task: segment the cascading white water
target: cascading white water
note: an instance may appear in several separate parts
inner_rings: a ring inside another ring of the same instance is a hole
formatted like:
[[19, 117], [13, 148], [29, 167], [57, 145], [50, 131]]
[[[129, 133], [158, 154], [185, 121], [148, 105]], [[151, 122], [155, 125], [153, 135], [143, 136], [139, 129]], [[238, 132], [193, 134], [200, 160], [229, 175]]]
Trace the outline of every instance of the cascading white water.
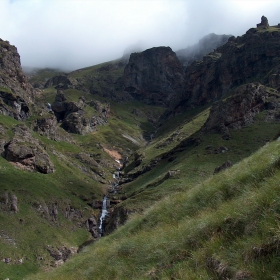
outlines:
[[103, 221], [104, 221], [107, 214], [108, 213], [107, 208], [107, 196], [104, 196], [103, 201], [102, 208], [102, 212], [100, 218], [99, 232], [100, 236], [102, 236], [103, 230]]
[[[99, 236], [101, 237], [103, 233], [103, 223], [108, 213], [107, 208], [107, 196], [105, 196], [103, 197], [102, 210], [100, 218], [99, 231]], [[116, 181], [117, 182], [112, 182], [112, 187], [114, 195], [115, 194], [117, 193], [117, 189], [115, 188], [119, 185], [120, 177], [120, 169], [122, 168], [118, 168], [116, 172], [114, 174], [113, 172], [113, 177]]]

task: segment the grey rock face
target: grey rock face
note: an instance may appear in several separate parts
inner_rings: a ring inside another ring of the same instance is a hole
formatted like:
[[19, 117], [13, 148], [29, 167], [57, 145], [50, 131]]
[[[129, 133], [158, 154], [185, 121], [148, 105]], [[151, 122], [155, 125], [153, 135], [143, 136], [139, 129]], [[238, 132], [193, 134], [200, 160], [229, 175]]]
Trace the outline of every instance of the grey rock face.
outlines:
[[266, 87], [260, 84], [256, 83], [250, 83], [252, 84], [247, 84], [236, 89], [235, 94], [229, 98], [224, 101], [221, 101], [214, 103], [211, 109], [209, 117], [206, 122], [204, 126], [204, 131], [220, 133], [224, 134], [228, 132], [229, 129], [239, 129], [244, 126], [248, 125], [252, 123], [256, 114], [264, 110], [268, 103], [269, 94], [266, 90]]
[[135, 53], [131, 54], [129, 61], [124, 70], [124, 78], [125, 90], [132, 95], [132, 96], [149, 104], [162, 105], [167, 106], [174, 95], [181, 93], [184, 80], [183, 68], [175, 53], [168, 47], [158, 47], [146, 50], [140, 53]]
[[67, 76], [68, 75], [58, 75], [54, 77], [49, 79], [46, 83], [44, 87], [46, 88], [54, 86], [59, 86], [59, 88], [64, 89], [73, 88], [73, 85], [71, 81]]
[[0, 114], [7, 115], [13, 117], [18, 120], [25, 120], [30, 114], [30, 110], [29, 106], [33, 103], [34, 91], [32, 87], [28, 82], [21, 68], [20, 57], [15, 46], [10, 45], [8, 41], [4, 41], [0, 39]]
[[262, 16], [261, 19], [261, 23], [257, 24], [257, 28], [261, 28], [266, 29], [269, 27], [268, 19], [264, 16]]
[[[84, 99], [80, 98], [78, 102], [67, 101], [67, 99], [62, 90], [58, 90], [55, 100], [52, 104], [52, 109], [58, 121], [62, 122], [61, 127], [68, 132], [82, 135], [90, 133], [96, 130], [98, 125], [104, 125], [107, 121], [110, 116], [110, 108], [109, 103], [105, 105], [98, 101], [91, 100], [90, 102], [86, 103]], [[97, 112], [95, 115], [88, 116], [84, 110], [85, 106], [90, 106], [94, 107]]]

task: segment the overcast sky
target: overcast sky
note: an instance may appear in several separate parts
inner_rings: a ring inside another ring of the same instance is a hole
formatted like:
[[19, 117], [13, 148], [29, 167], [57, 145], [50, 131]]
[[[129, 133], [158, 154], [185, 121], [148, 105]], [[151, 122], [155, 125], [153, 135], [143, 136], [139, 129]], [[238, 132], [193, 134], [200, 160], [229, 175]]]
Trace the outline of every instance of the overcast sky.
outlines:
[[22, 66], [41, 67], [57, 67], [72, 70], [93, 65], [121, 57], [126, 48], [137, 43], [141, 43], [146, 48], [157, 46], [170, 46], [174, 51], [196, 43], [203, 36], [213, 32], [217, 34], [231, 34], [236, 36], [244, 34], [249, 28], [255, 27], [263, 14], [267, 17], [270, 25], [277, 25], [280, 21], [280, 0], [125, 0], [0, 0], [1, 23], [0, 37], [16, 46], [21, 57]]

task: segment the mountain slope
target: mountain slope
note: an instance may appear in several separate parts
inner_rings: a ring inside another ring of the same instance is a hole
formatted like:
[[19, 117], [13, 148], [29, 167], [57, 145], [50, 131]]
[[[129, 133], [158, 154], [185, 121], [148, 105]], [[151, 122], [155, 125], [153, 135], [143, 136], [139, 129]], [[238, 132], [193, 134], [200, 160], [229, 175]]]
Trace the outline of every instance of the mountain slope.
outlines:
[[62, 267], [52, 272], [42, 275], [37, 275], [28, 279], [93, 279], [132, 279], [169, 279], [173, 277], [177, 279], [226, 279], [271, 279], [279, 276], [279, 269], [277, 260], [279, 239], [279, 224], [278, 213], [280, 208], [279, 191], [279, 141], [267, 145], [252, 156], [220, 174], [216, 175], [187, 191], [178, 191], [155, 204], [141, 215], [135, 215], [124, 226], [114, 233], [87, 248], [78, 256], [71, 260]]
[[[152, 279], [185, 279], [186, 274], [191, 279], [256, 279], [277, 278], [279, 273], [277, 266], [278, 246], [278, 211], [279, 143], [271, 141], [279, 137], [279, 27], [267, 27], [250, 30], [240, 38], [231, 38], [228, 43], [184, 69], [170, 48], [158, 47], [132, 56], [127, 65], [120, 59], [67, 73], [52, 71], [38, 71], [31, 81], [38, 85], [35, 91], [28, 83], [23, 87], [19, 57], [14, 47], [2, 42], [2, 52], [16, 62], [14, 67], [5, 62], [0, 77], [2, 81], [0, 128], [0, 170], [1, 174], [0, 191], [0, 260], [0, 277], [15, 279], [27, 278], [38, 271], [53, 270], [50, 274], [31, 276], [35, 279]], [[105, 201], [107, 214], [104, 220], [100, 221]], [[232, 165], [234, 166], [218, 175], [213, 175]], [[6, 72], [21, 74], [8, 76]], [[52, 269], [65, 263], [60, 269]], [[151, 73], [154, 80], [148, 80]]]

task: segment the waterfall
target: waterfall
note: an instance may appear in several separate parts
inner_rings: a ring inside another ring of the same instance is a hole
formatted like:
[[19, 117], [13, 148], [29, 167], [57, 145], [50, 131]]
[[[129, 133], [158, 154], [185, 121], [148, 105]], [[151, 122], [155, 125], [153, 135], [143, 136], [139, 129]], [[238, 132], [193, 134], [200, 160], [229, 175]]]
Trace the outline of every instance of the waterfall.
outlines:
[[103, 222], [105, 219], [108, 212], [107, 211], [107, 196], [104, 196], [103, 201], [102, 208], [102, 212], [100, 218], [99, 232], [100, 236], [102, 236], [103, 230]]

